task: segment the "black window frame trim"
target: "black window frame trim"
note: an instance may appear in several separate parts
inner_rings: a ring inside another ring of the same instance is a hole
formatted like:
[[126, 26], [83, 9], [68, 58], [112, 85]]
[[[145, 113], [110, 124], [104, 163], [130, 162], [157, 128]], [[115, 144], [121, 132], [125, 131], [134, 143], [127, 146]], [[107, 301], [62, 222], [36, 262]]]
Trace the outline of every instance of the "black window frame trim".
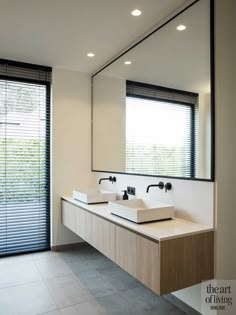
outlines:
[[[12, 81], [33, 84], [42, 85], [46, 87], [46, 122], [45, 120], [46, 128], [46, 146], [45, 144], [46, 152], [46, 175], [47, 181], [46, 179], [47, 192], [46, 196], [47, 218], [48, 216], [47, 225], [47, 231], [46, 236], [47, 234], [48, 245], [46, 248], [35, 250], [23, 252], [15, 253], [9, 253], [0, 256], [1, 257], [15, 256], [25, 254], [37, 252], [41, 252], [51, 250], [51, 125], [51, 80], [39, 80], [27, 78], [16, 76], [17, 77], [5, 75], [0, 74], [0, 80]], [[40, 70], [52, 73], [52, 67], [34, 64], [5, 59], [0, 58], [0, 64], [7, 65], [15, 67], [24, 68], [35, 70]]]

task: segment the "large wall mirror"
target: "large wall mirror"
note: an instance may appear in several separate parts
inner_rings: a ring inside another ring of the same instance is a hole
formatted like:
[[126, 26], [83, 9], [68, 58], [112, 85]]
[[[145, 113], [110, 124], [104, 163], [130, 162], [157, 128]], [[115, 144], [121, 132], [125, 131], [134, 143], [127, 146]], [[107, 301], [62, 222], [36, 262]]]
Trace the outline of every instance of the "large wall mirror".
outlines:
[[184, 9], [141, 41], [94, 75], [93, 80], [92, 129], [92, 170], [110, 172], [204, 180], [212, 181], [214, 177], [214, 137], [213, 118], [214, 108], [213, 55], [213, 9], [211, 0], [199, 0]]

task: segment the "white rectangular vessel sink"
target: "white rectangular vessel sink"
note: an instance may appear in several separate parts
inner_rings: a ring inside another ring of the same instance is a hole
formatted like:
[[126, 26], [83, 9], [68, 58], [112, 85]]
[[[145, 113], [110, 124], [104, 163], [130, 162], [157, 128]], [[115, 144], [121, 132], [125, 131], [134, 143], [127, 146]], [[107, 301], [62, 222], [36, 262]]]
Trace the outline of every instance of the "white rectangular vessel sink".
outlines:
[[112, 214], [116, 215], [134, 222], [136, 223], [140, 223], [161, 220], [166, 219], [174, 217], [174, 206], [156, 201], [152, 201], [141, 199], [134, 199], [130, 200], [120, 200], [109, 202], [108, 206]]
[[95, 188], [87, 188], [89, 189], [85, 189], [73, 190], [73, 198], [87, 204], [99, 203], [103, 203], [116, 200], [116, 194], [112, 192], [106, 190]]

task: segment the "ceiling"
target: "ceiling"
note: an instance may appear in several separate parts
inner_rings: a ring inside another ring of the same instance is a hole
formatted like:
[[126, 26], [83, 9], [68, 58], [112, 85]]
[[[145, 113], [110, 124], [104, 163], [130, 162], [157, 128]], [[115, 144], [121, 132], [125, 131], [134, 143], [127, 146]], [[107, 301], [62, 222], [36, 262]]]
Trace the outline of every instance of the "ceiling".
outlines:
[[[187, 3], [191, 3], [191, 0], [39, 0], [0, 0], [0, 37], [1, 41], [0, 50], [0, 58], [15, 60], [26, 62], [58, 67], [92, 73], [118, 53], [124, 49], [178, 8]], [[135, 18], [131, 14], [131, 10], [138, 8], [143, 12], [141, 16]], [[95, 58], [88, 58], [87, 53], [91, 51], [95, 53]]]
[[[141, 82], [204, 94], [210, 92], [210, 5], [209, 1], [205, 0], [196, 3], [155, 33], [122, 56], [98, 74], [98, 78], [106, 76], [110, 79], [116, 78]], [[180, 32], [176, 30], [176, 27], [182, 24], [186, 25], [186, 30]], [[132, 62], [131, 66], [123, 64], [127, 60]]]

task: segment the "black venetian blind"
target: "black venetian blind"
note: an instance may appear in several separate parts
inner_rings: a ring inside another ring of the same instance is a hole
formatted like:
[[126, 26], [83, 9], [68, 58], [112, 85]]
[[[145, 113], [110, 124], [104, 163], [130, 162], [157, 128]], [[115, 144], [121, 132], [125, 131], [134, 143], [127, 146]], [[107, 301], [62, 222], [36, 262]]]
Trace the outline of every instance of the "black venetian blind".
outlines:
[[0, 59], [0, 256], [19, 253], [41, 250], [50, 248], [50, 98], [51, 68], [47, 67], [15, 62]]
[[126, 172], [131, 173], [156, 175], [182, 177], [194, 177], [195, 173], [195, 116], [198, 99], [198, 95], [194, 93], [165, 88], [133, 81], [126, 81]]

